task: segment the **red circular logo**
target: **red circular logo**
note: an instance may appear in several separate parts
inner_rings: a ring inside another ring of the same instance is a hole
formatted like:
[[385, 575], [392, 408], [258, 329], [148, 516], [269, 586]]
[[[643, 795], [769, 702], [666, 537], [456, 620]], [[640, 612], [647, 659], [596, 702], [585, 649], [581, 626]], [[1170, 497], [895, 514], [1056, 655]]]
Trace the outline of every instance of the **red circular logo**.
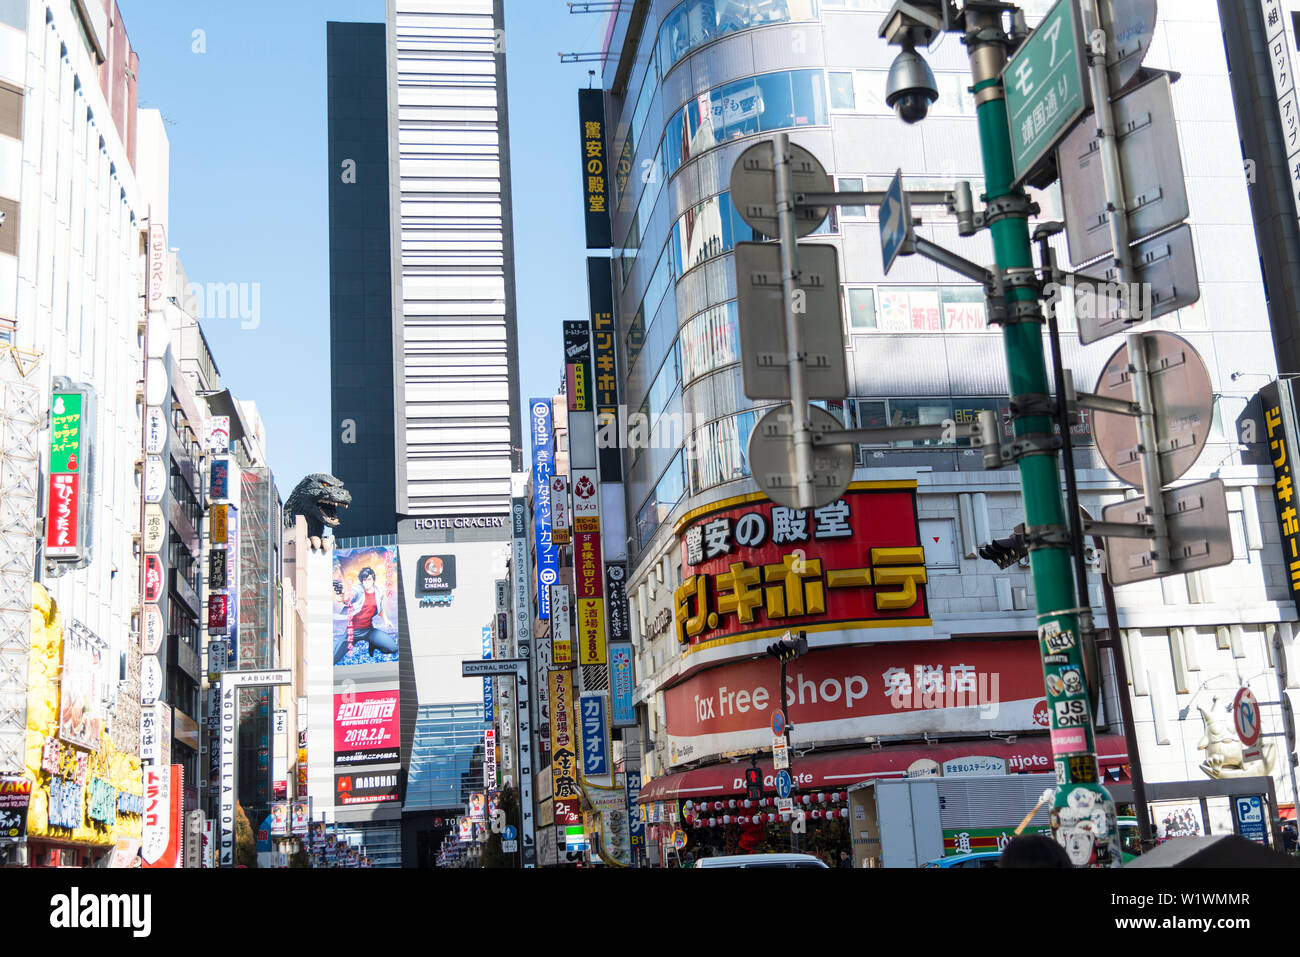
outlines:
[[1035, 726], [1045, 728], [1050, 727], [1050, 718], [1046, 700], [1042, 699], [1034, 705], [1033, 720]]

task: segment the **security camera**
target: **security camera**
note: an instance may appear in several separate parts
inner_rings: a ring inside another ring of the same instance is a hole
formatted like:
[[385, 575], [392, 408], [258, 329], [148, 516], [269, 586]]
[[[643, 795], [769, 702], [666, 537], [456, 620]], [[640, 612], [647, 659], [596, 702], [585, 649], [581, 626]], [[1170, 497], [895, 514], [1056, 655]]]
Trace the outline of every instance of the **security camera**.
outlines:
[[889, 107], [895, 109], [902, 120], [908, 124], [916, 124], [927, 116], [930, 105], [937, 100], [939, 95], [935, 78], [929, 66], [909, 43], [896, 58], [890, 68], [886, 90], [886, 102]]

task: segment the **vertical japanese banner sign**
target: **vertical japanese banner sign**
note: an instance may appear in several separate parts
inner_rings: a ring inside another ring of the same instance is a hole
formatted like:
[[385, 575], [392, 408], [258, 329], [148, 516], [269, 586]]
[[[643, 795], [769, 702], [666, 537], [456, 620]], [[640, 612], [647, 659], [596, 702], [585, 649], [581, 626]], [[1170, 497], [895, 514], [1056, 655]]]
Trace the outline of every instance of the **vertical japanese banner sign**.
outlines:
[[625, 776], [625, 785], [629, 818], [630, 845], [634, 849], [645, 844], [644, 827], [639, 800], [639, 796], [641, 788], [641, 776], [639, 771], [628, 771]]
[[538, 618], [545, 621], [550, 619], [549, 586], [556, 582], [558, 574], [558, 551], [552, 540], [549, 489], [553, 474], [552, 441], [552, 409], [550, 399], [535, 399], [529, 403], [533, 453], [533, 477], [537, 574]]
[[617, 643], [611, 642], [609, 646], [611, 677], [612, 711], [613, 726], [617, 728], [636, 726], [633, 704], [633, 688], [632, 645], [628, 643]]
[[571, 671], [555, 670], [548, 673], [547, 680], [551, 714], [551, 744], [552, 762], [551, 766], [556, 827], [562, 830], [565, 825], [579, 822], [579, 806], [577, 782], [577, 755], [574, 748], [573, 709]]
[[552, 656], [554, 665], [568, 667], [573, 663], [572, 651], [571, 628], [570, 591], [568, 585], [555, 585], [552, 589]]
[[580, 696], [580, 715], [582, 750], [582, 769], [584, 777], [602, 776], [610, 773], [609, 753], [606, 714], [606, 699], [603, 692], [587, 692]]
[[48, 558], [75, 561], [85, 556], [90, 446], [93, 427], [90, 417], [91, 397], [89, 390], [74, 388], [65, 380], [57, 380], [51, 400], [49, 469], [45, 553]]
[[607, 663], [604, 612], [599, 503], [597, 471], [593, 470], [575, 470], [573, 474], [573, 516], [575, 537], [574, 560], [578, 661], [583, 665]]
[[[484, 723], [490, 728], [495, 722], [494, 709], [493, 680], [489, 677], [483, 678]], [[482, 631], [482, 658], [486, 660], [492, 658], [492, 630], [490, 626], [483, 626]]]
[[579, 121], [581, 141], [581, 164], [587, 249], [607, 249], [611, 247], [611, 225], [609, 207], [609, 176], [606, 148], [603, 90], [597, 89], [579, 90]]
[[1272, 69], [1277, 108], [1282, 130], [1282, 147], [1288, 157], [1288, 168], [1291, 180], [1291, 197], [1295, 207], [1291, 215], [1300, 214], [1300, 105], [1293, 73], [1285, 21], [1291, 13], [1283, 7], [1281, 0], [1260, 0], [1268, 51], [1267, 58]]
[[568, 504], [568, 479], [566, 475], [553, 475], [551, 487], [550, 502], [552, 518], [552, 540], [557, 545], [565, 545], [570, 544], [570, 518]]
[[591, 256], [588, 260], [588, 282], [594, 364], [594, 392], [597, 423], [597, 445], [599, 470], [602, 483], [622, 482], [621, 451], [618, 424], [619, 399], [616, 367], [615, 330], [611, 260]]
[[570, 411], [592, 411], [591, 330], [586, 321], [564, 321], [563, 326], [563, 340], [566, 376], [567, 405]]
[[[1295, 487], [1296, 476], [1290, 470], [1290, 453], [1300, 447], [1300, 432], [1298, 428], [1293, 385], [1290, 380], [1277, 380], [1264, 387], [1260, 393], [1267, 435], [1259, 437], [1269, 444], [1268, 457], [1273, 464], [1275, 481], [1272, 492], [1279, 519], [1282, 552], [1287, 571], [1288, 586], [1293, 602], [1300, 596], [1300, 524], [1298, 520]], [[1247, 488], [1243, 494], [1254, 494]]]

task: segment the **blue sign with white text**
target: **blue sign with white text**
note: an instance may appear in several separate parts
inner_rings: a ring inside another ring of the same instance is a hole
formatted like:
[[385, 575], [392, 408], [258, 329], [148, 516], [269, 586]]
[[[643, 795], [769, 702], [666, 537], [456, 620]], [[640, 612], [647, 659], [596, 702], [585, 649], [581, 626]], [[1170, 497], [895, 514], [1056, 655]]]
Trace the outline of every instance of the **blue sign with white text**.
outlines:
[[[490, 727], [494, 724], [494, 706], [493, 679], [489, 677], [482, 678], [485, 721], [486, 725]], [[492, 658], [492, 630], [490, 626], [483, 626], [482, 631], [482, 659], [488, 659]]]
[[1267, 838], [1262, 801], [1259, 796], [1251, 795], [1249, 796], [1235, 796], [1233, 800], [1235, 823], [1239, 835], [1248, 840], [1267, 845]]
[[558, 579], [558, 550], [552, 540], [552, 528], [549, 490], [553, 475], [552, 426], [552, 409], [550, 399], [534, 398], [529, 401], [529, 420], [532, 439], [535, 534], [537, 575], [538, 619], [550, 620], [550, 588]]
[[600, 693], [586, 693], [581, 696], [579, 710], [582, 744], [583, 774], [589, 776], [609, 774], [608, 747], [605, 696]]
[[641, 777], [639, 771], [628, 771], [625, 777], [625, 782], [629, 815], [629, 831], [632, 847], [642, 846], [644, 842], [644, 824], [641, 818], [639, 803], [639, 796], [641, 788]]

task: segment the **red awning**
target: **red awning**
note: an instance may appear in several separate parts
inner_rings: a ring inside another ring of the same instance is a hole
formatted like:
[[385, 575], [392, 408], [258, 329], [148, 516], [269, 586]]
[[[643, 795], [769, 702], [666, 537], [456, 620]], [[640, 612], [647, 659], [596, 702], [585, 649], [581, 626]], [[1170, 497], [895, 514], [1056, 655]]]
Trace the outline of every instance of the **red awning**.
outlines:
[[[1005, 759], [1009, 773], [1025, 771], [1043, 773], [1053, 771], [1051, 743], [1047, 736], [1020, 737], [1013, 745], [996, 740], [952, 742], [926, 746], [896, 746], [873, 749], [862, 748], [813, 754], [794, 759], [792, 770], [798, 777], [797, 789], [843, 790], [854, 784], [877, 778], [902, 778], [914, 761], [928, 758], [942, 765], [945, 761], [968, 756], [988, 756]], [[643, 784], [639, 798], [640, 803], [678, 799], [709, 799], [744, 794], [743, 771], [749, 764], [748, 760], [735, 763], [729, 762], [662, 776]], [[1122, 777], [1127, 778], [1129, 760], [1124, 737], [1116, 735], [1103, 735], [1096, 738], [1101, 773], [1122, 768]], [[771, 760], [758, 761], [766, 780], [774, 774]]]
[[1296, 820], [1296, 810], [1294, 806], [1279, 806], [1279, 817], [1283, 820]]

